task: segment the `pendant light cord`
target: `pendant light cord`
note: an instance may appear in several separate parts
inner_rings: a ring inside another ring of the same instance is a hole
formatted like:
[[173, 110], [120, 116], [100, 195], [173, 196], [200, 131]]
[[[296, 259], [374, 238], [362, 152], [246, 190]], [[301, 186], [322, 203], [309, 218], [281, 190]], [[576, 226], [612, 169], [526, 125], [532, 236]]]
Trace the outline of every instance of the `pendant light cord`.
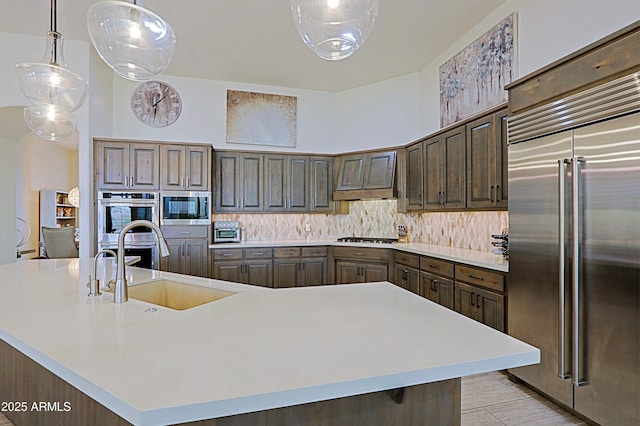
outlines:
[[54, 32], [57, 32], [57, 0], [51, 0], [50, 5], [51, 12], [50, 17], [50, 30]]

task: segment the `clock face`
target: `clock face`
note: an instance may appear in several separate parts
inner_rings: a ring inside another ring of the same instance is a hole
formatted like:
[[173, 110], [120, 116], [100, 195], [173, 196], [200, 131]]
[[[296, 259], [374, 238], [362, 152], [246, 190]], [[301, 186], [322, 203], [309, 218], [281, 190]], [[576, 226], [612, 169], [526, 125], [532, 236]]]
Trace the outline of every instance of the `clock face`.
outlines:
[[153, 127], [165, 127], [175, 122], [181, 113], [182, 103], [179, 95], [175, 89], [166, 83], [158, 81], [149, 81], [141, 84], [135, 89], [131, 97], [131, 107], [134, 114], [140, 121], [146, 125]]

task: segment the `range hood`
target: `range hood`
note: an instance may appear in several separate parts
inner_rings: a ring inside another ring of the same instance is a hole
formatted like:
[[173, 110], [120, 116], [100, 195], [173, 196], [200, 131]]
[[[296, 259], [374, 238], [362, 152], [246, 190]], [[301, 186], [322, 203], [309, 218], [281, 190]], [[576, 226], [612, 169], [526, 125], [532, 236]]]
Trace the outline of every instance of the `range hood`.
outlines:
[[339, 172], [336, 189], [333, 194], [333, 199], [337, 201], [396, 198], [397, 194], [396, 185], [396, 150], [391, 151], [377, 151], [346, 155], [338, 158], [338, 166]]

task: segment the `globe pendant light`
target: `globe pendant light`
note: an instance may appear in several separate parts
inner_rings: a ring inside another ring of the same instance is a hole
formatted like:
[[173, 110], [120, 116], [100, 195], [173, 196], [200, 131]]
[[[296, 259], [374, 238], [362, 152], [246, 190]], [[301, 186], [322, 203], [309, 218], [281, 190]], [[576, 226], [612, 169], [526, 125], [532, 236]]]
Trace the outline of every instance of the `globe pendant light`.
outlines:
[[340, 60], [351, 56], [364, 42], [370, 33], [378, 14], [379, 0], [291, 0], [291, 10], [295, 26], [303, 41], [310, 48], [321, 58], [327, 60]]
[[41, 137], [48, 140], [61, 140], [70, 135], [75, 129], [77, 121], [75, 117], [71, 112], [79, 108], [84, 102], [86, 98], [88, 84], [83, 77], [69, 70], [63, 56], [63, 37], [57, 30], [57, 0], [50, 0], [50, 30], [47, 34], [45, 54], [40, 62], [24, 62], [16, 65], [18, 83], [22, 92], [35, 106], [25, 108], [24, 113], [25, 120], [31, 129]]
[[135, 0], [131, 3], [124, 1], [112, 0], [114, 1], [99, 1], [90, 7], [87, 14], [87, 24], [89, 35], [93, 45], [101, 58], [112, 68], [117, 75], [130, 80], [139, 81], [150, 80], [162, 72], [169, 66], [175, 48], [176, 40], [173, 30], [169, 24], [160, 16], [141, 6], [137, 5]]

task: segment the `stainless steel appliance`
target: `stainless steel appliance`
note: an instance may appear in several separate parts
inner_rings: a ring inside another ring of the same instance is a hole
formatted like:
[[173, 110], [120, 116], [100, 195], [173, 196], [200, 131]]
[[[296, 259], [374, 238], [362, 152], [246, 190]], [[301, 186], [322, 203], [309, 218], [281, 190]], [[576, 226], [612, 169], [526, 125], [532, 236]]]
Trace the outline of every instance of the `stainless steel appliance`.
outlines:
[[541, 349], [540, 365], [511, 369], [510, 373], [598, 424], [619, 426], [640, 424], [640, 90], [640, 72], [509, 117], [509, 244], [508, 333]]
[[160, 220], [161, 225], [209, 225], [211, 222], [211, 192], [165, 191], [160, 194], [161, 201]]
[[[110, 249], [117, 250], [118, 236], [123, 227], [134, 220], [147, 220], [159, 225], [159, 193], [149, 192], [108, 192], [100, 191], [98, 195], [97, 206], [97, 240], [98, 250]], [[139, 256], [143, 259], [135, 265], [151, 269], [159, 269], [159, 255], [157, 238], [150, 228], [143, 227], [132, 230], [125, 235], [125, 256]]]
[[241, 238], [241, 231], [240, 222], [236, 221], [213, 221], [213, 242], [215, 243], [236, 242], [240, 242]]

